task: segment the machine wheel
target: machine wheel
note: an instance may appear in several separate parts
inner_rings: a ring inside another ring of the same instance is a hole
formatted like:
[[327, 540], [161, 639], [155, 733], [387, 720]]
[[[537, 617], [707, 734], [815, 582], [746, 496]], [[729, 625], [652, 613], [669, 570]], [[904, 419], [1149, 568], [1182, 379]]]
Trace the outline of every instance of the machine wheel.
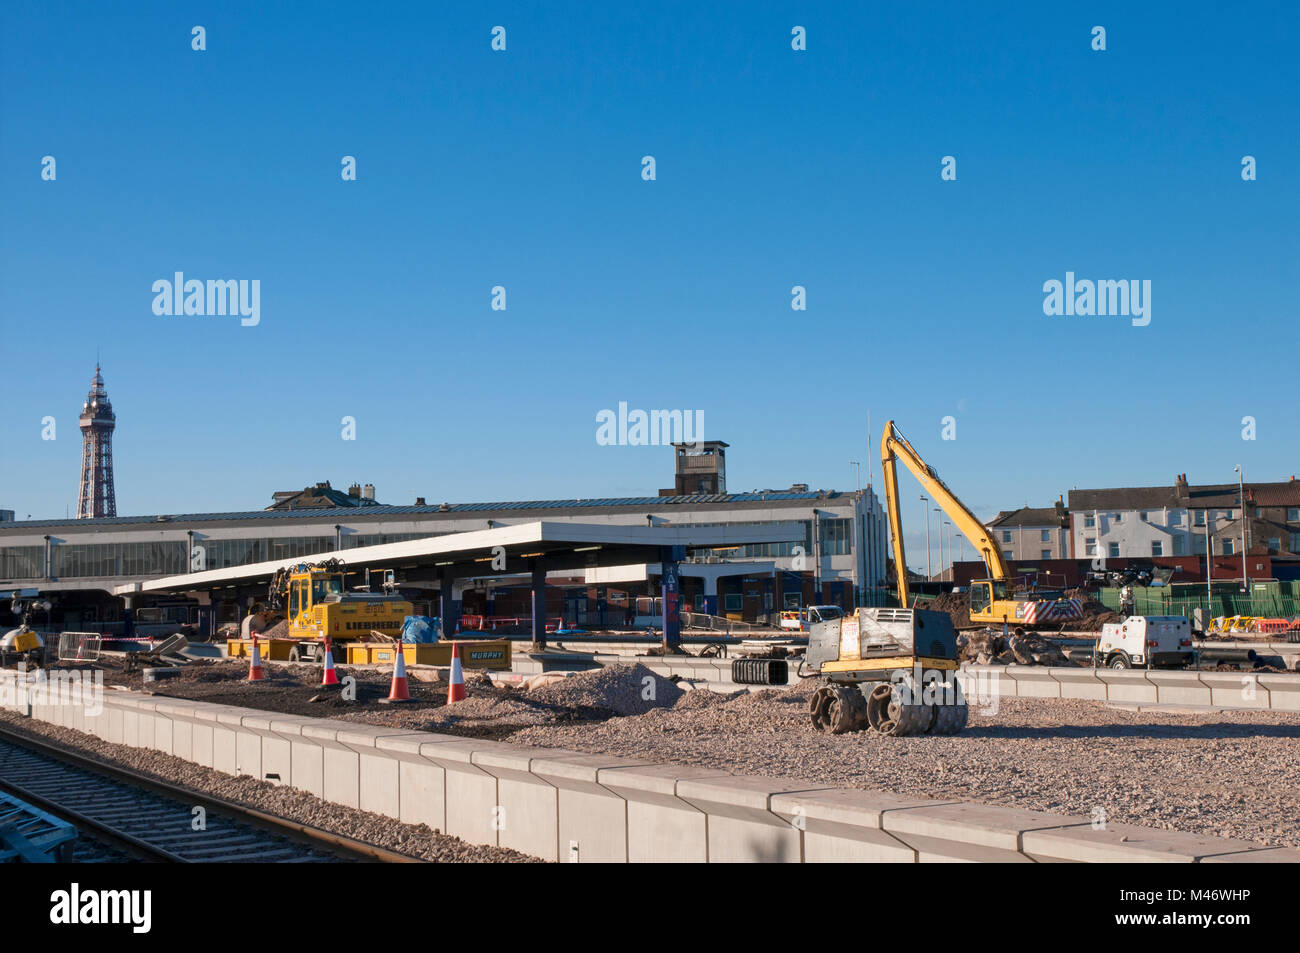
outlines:
[[293, 646], [290, 650], [288, 660], [293, 663], [301, 662], [302, 658], [299, 646]]
[[833, 694], [830, 688], [824, 686], [817, 689], [810, 698], [809, 707], [810, 718], [815, 731], [826, 731], [830, 730], [829, 709]]
[[842, 686], [831, 685], [819, 688], [810, 699], [810, 716], [814, 728], [819, 731], [828, 731], [834, 734], [863, 730], [868, 726], [866, 700], [859, 689], [854, 685]]
[[935, 718], [934, 707], [925, 705], [904, 705], [895, 700], [893, 686], [889, 684], [880, 684], [873, 689], [867, 700], [867, 718], [871, 727], [883, 734], [893, 736], [904, 736], [924, 734], [930, 730]]
[[969, 708], [965, 702], [953, 705], [934, 705], [934, 718], [929, 733], [937, 735], [954, 735], [963, 730], [968, 721]]
[[1119, 652], [1112, 656], [1108, 663], [1108, 667], [1115, 669], [1127, 669], [1132, 667], [1131, 662], [1127, 654], [1123, 652]]
[[1288, 632], [1287, 638], [1287, 642], [1293, 644], [1300, 643], [1300, 630]]

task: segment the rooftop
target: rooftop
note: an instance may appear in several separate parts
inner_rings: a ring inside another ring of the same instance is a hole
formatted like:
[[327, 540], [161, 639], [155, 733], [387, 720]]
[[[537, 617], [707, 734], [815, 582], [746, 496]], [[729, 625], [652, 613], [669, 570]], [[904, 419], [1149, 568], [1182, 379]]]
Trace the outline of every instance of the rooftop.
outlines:
[[[776, 503], [848, 499], [853, 495], [834, 491], [789, 492], [785, 491], [755, 491], [746, 493], [704, 494], [664, 497], [597, 498], [428, 505], [382, 505], [366, 506], [356, 512], [367, 517], [398, 517], [424, 515], [626, 507], [646, 507], [657, 508], [679, 506]], [[292, 520], [337, 519], [340, 515], [337, 508], [323, 508], [180, 514], [164, 514], [97, 518], [13, 521], [5, 521], [4, 529], [30, 529], [50, 527], [83, 527], [180, 522], [211, 522], [249, 520]]]

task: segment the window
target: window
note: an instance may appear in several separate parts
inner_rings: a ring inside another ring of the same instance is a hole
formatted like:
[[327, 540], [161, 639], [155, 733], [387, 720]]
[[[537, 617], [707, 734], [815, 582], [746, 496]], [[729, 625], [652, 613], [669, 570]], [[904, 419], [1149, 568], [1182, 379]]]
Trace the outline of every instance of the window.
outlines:
[[1300, 553], [1300, 533], [1291, 533], [1290, 536], [1289, 551], [1293, 553]]
[[1173, 543], [1173, 556], [1184, 556], [1188, 555], [1187, 537], [1181, 535], [1174, 537]]
[[730, 612], [738, 612], [742, 611], [743, 605], [743, 599], [741, 594], [737, 593], [729, 593], [724, 595], [724, 601], [725, 611]]
[[1048, 560], [1052, 558], [1050, 550], [1040, 550], [1040, 560]]
[[1202, 510], [1196, 512], [1194, 521], [1196, 526], [1206, 526], [1206, 511]]
[[1008, 542], [1008, 543], [1012, 541], [1012, 535], [1011, 531], [1003, 531], [1002, 536], [1003, 542]]
[[1085, 528], [1095, 528], [1095, 517], [1091, 515], [1084, 516], [1084, 524]]
[[1281, 542], [1280, 537], [1270, 537], [1267, 542], [1267, 548], [1269, 553], [1274, 554], [1279, 552], [1281, 548]]
[[1230, 538], [1224, 538], [1222, 541], [1222, 555], [1228, 556], [1234, 554], [1234, 540]]
[[1139, 513], [1140, 520], [1144, 522], [1148, 521], [1148, 512], [1144, 510]]
[[1286, 522], [1300, 522], [1300, 508], [1294, 507], [1289, 507], [1286, 511]]
[[1152, 541], [1151, 546], [1151, 555], [1154, 557], [1159, 557], [1164, 555], [1163, 550], [1163, 541]]
[[1108, 544], [1108, 556], [1111, 558], [1118, 558], [1120, 555], [1120, 544], [1113, 542]]
[[1197, 535], [1193, 537], [1193, 555], [1206, 555], [1206, 538], [1202, 535]]
[[1096, 542], [1095, 538], [1085, 538], [1085, 555], [1090, 556], [1097, 556], [1096, 547]]
[[1122, 513], [1113, 513], [1111, 516], [1113, 522], [1122, 522]]
[[1051, 542], [1051, 534], [1050, 530], [1041, 530], [1040, 533], [1040, 542]]
[[1003, 555], [1006, 560], [1010, 560], [1015, 559], [1011, 550], [1004, 550]]

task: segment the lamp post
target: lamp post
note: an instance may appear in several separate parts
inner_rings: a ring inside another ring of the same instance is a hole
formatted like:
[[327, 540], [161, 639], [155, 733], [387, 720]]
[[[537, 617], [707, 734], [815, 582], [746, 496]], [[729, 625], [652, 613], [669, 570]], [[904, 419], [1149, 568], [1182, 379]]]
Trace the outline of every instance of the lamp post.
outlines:
[[1249, 546], [1248, 527], [1244, 495], [1244, 465], [1236, 465], [1233, 470], [1239, 474], [1239, 485], [1240, 515], [1242, 527], [1242, 563], [1243, 579], [1242, 584], [1244, 593], [1249, 594], [1249, 587], [1247, 573], [1247, 551]]
[[942, 512], [939, 507], [933, 507], [933, 511], [939, 514], [938, 520], [940, 524], [939, 533], [939, 544], [940, 574], [942, 574], [943, 556], [943, 525]]
[[[927, 521], [926, 525], [927, 539], [927, 581], [929, 581], [932, 575], [931, 550], [929, 512], [929, 508], [926, 508], [926, 517]], [[923, 503], [928, 502], [927, 498], [922, 494], [919, 499]]]
[[857, 489], [860, 495], [861, 489], [861, 465], [859, 461], [850, 460], [850, 465], [857, 468], [857, 478], [856, 476]]

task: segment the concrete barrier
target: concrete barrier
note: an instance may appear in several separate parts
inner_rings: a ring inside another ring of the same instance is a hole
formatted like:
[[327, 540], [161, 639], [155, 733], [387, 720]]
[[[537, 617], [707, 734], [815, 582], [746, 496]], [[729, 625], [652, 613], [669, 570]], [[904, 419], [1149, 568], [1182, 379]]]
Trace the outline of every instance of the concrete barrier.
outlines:
[[803, 833], [802, 844], [803, 861], [810, 863], [864, 862], [869, 863], [911, 863], [917, 860], [917, 850], [896, 836], [884, 830], [883, 815], [889, 811], [947, 803], [920, 798], [907, 798], [885, 792], [834, 789], [776, 794], [771, 798], [771, 810]]
[[1031, 666], [1009, 665], [1006, 669], [1006, 677], [1014, 683], [1014, 694], [1019, 697], [1061, 698], [1061, 687], [1059, 682], [1055, 679], [1051, 668]]
[[540, 759], [529, 769], [556, 788], [557, 798], [559, 860], [576, 862], [619, 863], [628, 862], [628, 832], [627, 801], [612, 790], [601, 785], [598, 780], [602, 770], [644, 766], [651, 763], [605, 755], [573, 754], [560, 759]]
[[971, 803], [946, 803], [885, 811], [882, 816], [884, 830], [915, 851], [918, 862], [1029, 862], [1033, 859], [1021, 850], [1021, 839], [1027, 832], [1086, 824], [1088, 819]]
[[[113, 691], [105, 692], [101, 712], [82, 711], [85, 728], [106, 740], [155, 748], [226, 773], [269, 778], [341, 804], [431, 827], [473, 843], [512, 847], [545, 859], [612, 862], [859, 861], [882, 862], [981, 861], [1015, 862], [1142, 861], [1183, 862], [1300, 862], [1300, 851], [1125, 825], [1094, 830], [1089, 819], [962, 802], [909, 798], [882, 792], [837, 789], [792, 780], [735, 776], [712, 768], [654, 764], [628, 759], [508, 744]], [[32, 708], [32, 717], [53, 724], [67, 724], [67, 707], [42, 703]], [[1286, 681], [1280, 690], [1264, 683], [1260, 696], [1295, 698]], [[1154, 691], [1179, 683], [1156, 678], [1144, 683]]]
[[709, 768], [674, 765], [648, 765], [601, 769], [598, 774], [599, 784], [627, 801], [627, 853], [629, 862], [703, 863], [708, 861], [707, 815], [698, 808], [677, 796], [677, 784], [683, 780], [731, 777], [725, 772]]
[[1213, 702], [1211, 688], [1203, 683], [1195, 672], [1185, 672], [1166, 670], [1151, 670], [1146, 673], [1147, 680], [1155, 686], [1157, 703], [1161, 705], [1181, 705], [1208, 706]]
[[1107, 687], [1107, 701], [1112, 702], [1135, 704], [1157, 704], [1157, 686], [1148, 680], [1146, 671], [1138, 669], [1097, 669], [1097, 675]]
[[831, 789], [796, 781], [726, 775], [722, 776], [678, 779], [676, 795], [707, 816], [707, 858], [709, 862], [800, 862], [802, 858], [802, 838], [800, 829], [770, 809], [773, 796]]
[[[1244, 859], [1246, 853], [1261, 850], [1260, 845], [1247, 842], [1168, 831], [1159, 831], [1134, 825], [1111, 824], [1097, 830], [1089, 823], [1074, 827], [1045, 829], [1026, 832], [1023, 837], [1023, 848], [1026, 854], [1041, 862], [1201, 862], [1212, 857], [1228, 860]], [[1300, 862], [1300, 851], [1291, 851], [1293, 862]]]
[[1105, 701], [1107, 696], [1107, 684], [1098, 677], [1097, 672], [1090, 668], [1062, 667], [1053, 667], [1051, 671], [1060, 688], [1062, 698]]
[[[1266, 709], [1270, 707], [1271, 694], [1261, 680], [1263, 675], [1258, 673], [1244, 672], [1199, 672], [1200, 680], [1211, 690], [1212, 704], [1216, 706], [1255, 709]], [[1294, 678], [1294, 676], [1275, 676], [1279, 678]]]
[[1257, 678], [1267, 693], [1270, 711], [1300, 712], [1300, 676], [1272, 673], [1260, 673]]

